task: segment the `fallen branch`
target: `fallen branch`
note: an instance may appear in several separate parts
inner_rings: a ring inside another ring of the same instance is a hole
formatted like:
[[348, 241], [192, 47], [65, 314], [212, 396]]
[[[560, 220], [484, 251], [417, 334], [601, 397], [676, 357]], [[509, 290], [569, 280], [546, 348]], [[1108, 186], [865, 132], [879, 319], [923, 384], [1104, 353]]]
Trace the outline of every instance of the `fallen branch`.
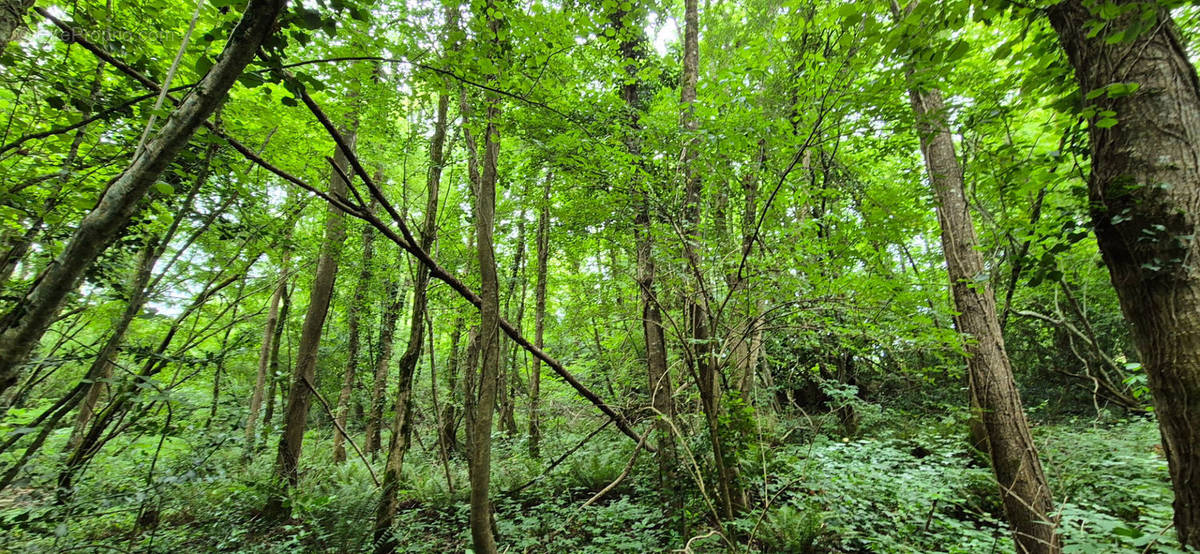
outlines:
[[581, 511], [596, 502], [613, 489], [630, 474], [640, 452], [645, 444], [647, 434], [643, 434], [641, 441], [636, 445], [632, 454], [621, 474], [608, 485], [598, 492], [582, 505], [579, 509]]
[[307, 375], [301, 378], [307, 387], [316, 397], [334, 424], [337, 429], [351, 445], [365, 465], [377, 488], [382, 486], [370, 463], [367, 459], [362, 451], [337, 420], [327, 402], [320, 393], [307, 378]]

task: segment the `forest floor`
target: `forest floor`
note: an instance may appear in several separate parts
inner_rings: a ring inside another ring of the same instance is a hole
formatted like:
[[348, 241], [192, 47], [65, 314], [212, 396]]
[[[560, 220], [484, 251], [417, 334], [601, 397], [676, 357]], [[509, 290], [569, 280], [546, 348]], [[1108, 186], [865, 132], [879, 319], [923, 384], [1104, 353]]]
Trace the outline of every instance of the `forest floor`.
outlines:
[[[641, 456], [630, 475], [589, 508], [581, 505], [622, 475], [634, 445], [619, 435], [601, 433], [543, 476], [547, 464], [584, 438], [595, 422], [573, 422], [563, 427], [585, 430], [575, 434], [559, 433], [542, 447], [547, 459], [531, 459], [523, 439], [497, 437], [493, 484], [497, 532], [507, 552], [664, 552], [690, 545], [692, 552], [747, 551], [794, 552], [1010, 552], [991, 473], [965, 446], [962, 420], [879, 411], [863, 413], [863, 434], [841, 437], [832, 418], [762, 418], [761, 439], [742, 445], [742, 472], [753, 508], [718, 528], [702, 494], [686, 497], [683, 521], [667, 517], [656, 490], [655, 468], [648, 456]], [[53, 463], [41, 463], [30, 479], [0, 497], [0, 552], [94, 551], [181, 552], [367, 552], [378, 493], [365, 464], [355, 457], [343, 464], [332, 464], [328, 432], [307, 435], [301, 484], [291, 498], [292, 520], [267, 526], [256, 516], [266, 497], [272, 458], [266, 447], [249, 463], [226, 443], [239, 440], [236, 429], [209, 432], [179, 429], [178, 437], [116, 440], [92, 465], [70, 504], [55, 507], [49, 483], [57, 470]], [[1066, 421], [1036, 426], [1034, 432], [1062, 517], [1061, 526], [1068, 552], [1177, 552], [1169, 529], [1172, 496], [1154, 422], [1146, 418]], [[462, 552], [468, 549], [466, 469], [460, 454], [443, 466], [436, 452], [410, 457], [396, 531], [406, 552]], [[46, 452], [57, 452], [70, 429], [62, 429]], [[705, 452], [704, 440], [696, 437], [683, 451]], [[378, 474], [383, 457], [372, 462]]]

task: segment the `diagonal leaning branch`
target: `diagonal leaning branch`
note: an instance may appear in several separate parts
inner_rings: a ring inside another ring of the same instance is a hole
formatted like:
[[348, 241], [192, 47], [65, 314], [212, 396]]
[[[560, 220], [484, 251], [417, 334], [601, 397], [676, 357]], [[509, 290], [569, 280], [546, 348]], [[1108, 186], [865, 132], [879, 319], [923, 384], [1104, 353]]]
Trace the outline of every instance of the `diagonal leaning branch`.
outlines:
[[[482, 298], [437, 263], [419, 244], [398, 212], [383, 196], [382, 192], [365, 171], [356, 156], [347, 148], [344, 140], [304, 88], [300, 86], [302, 100], [329, 132], [339, 147], [346, 152], [354, 170], [367, 185], [372, 196], [378, 199], [400, 230], [400, 236], [388, 225], [362, 207], [360, 199], [358, 204], [345, 198], [329, 196], [296, 177], [273, 165], [254, 153], [252, 149], [231, 137], [207, 120], [204, 125], [208, 130], [224, 140], [245, 158], [283, 179], [323, 199], [349, 215], [371, 224], [390, 240], [411, 254], [430, 269], [431, 276], [443, 282], [478, 309]], [[511, 323], [501, 317], [500, 328], [516, 343], [546, 364], [575, 390], [614, 422], [621, 431], [636, 442], [643, 443], [641, 435], [634, 431], [626, 419], [567, 370], [564, 365], [521, 335]], [[40, 15], [73, 37], [74, 42], [140, 83], [153, 93], [162, 89], [156, 82], [116, 58], [99, 46], [87, 40], [68, 25], [44, 10], [34, 8]], [[654, 448], [646, 444], [642, 447], [654, 453]], [[167, 99], [179, 101], [168, 94]]]
[[[368, 214], [347, 213], [371, 223], [393, 242], [415, 257], [430, 270], [431, 276], [443, 282], [478, 309], [482, 302], [481, 297], [443, 268], [420, 245], [401, 216], [383, 195], [382, 191], [365, 170], [356, 156], [332, 123], [302, 85], [287, 75], [286, 77], [296, 85], [300, 98], [331, 136], [341, 151], [345, 152], [355, 173], [366, 185], [370, 193], [392, 218], [400, 230], [401, 236], [397, 236], [393, 230], [377, 218]], [[500, 327], [512, 340], [547, 365], [582, 396], [588, 400], [613, 421], [622, 432], [640, 444], [645, 442], [640, 434], [634, 431], [626, 419], [577, 379], [557, 360], [529, 341], [507, 320], [500, 318]], [[648, 445], [643, 445], [650, 451], [655, 451]]]

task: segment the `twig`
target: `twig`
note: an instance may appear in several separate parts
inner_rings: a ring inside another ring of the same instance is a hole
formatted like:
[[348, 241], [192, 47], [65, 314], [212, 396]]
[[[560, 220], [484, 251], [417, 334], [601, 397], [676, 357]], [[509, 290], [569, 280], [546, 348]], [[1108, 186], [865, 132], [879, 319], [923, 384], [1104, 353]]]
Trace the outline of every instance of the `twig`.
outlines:
[[517, 488], [504, 492], [503, 496], [511, 496], [516, 494], [541, 480], [568, 457], [580, 448], [614, 421], [610, 419], [603, 424], [578, 443], [572, 448], [568, 450], [546, 467], [540, 475]]
[[345, 430], [343, 426], [338, 422], [327, 402], [321, 394], [313, 385], [309, 380], [307, 376], [301, 376], [304, 383], [315, 396], [333, 422], [338, 431], [343, 435], [353, 448], [363, 462], [370, 474], [377, 488], [382, 486], [378, 478], [372, 466], [356, 443]]
[[636, 446], [629, 460], [620, 475], [608, 485], [598, 492], [582, 505], [579, 509], [581, 511], [599, 500], [614, 488], [629, 475], [636, 461], [649, 433], [643, 433], [642, 438]]

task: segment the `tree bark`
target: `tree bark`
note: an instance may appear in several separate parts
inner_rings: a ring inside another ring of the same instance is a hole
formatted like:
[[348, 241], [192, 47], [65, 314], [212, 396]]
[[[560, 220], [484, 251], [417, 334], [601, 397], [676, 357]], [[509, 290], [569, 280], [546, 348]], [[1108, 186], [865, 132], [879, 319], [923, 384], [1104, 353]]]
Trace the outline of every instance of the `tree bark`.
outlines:
[[[427, 290], [430, 278], [429, 268], [417, 263], [415, 279], [409, 338], [406, 348], [399, 361], [399, 372], [391, 437], [385, 469], [380, 502], [377, 509], [374, 532], [377, 554], [392, 553], [398, 546], [394, 535], [389, 532], [398, 508], [397, 494], [405, 456], [411, 444], [413, 403], [412, 394], [415, 370], [421, 354], [427, 304]], [[445, 143], [449, 103], [449, 95], [443, 92], [439, 94], [434, 131], [430, 141], [430, 164], [426, 186], [427, 194], [420, 239], [422, 249], [429, 251], [437, 239], [437, 218], [442, 169], [445, 163]]]
[[459, 389], [460, 341], [464, 323], [463, 318], [459, 317], [455, 320], [451, 336], [451, 347], [447, 371], [449, 394], [440, 414], [439, 419], [438, 439], [442, 450], [448, 453], [457, 451], [459, 446], [457, 440], [457, 435], [459, 414], [456, 405], [460, 397]]
[[4, 53], [8, 45], [16, 38], [17, 30], [24, 25], [24, 17], [27, 10], [34, 5], [34, 0], [4, 0], [0, 2], [0, 56]]
[[[283, 289], [283, 297], [278, 320], [271, 343], [271, 351], [268, 372], [268, 390], [265, 397], [266, 405], [263, 417], [261, 437], [255, 440], [265, 441], [271, 434], [273, 417], [277, 400], [282, 401], [286, 398], [287, 392], [282, 390], [283, 395], [277, 395], [277, 389], [282, 389], [280, 385], [280, 360], [281, 346], [291, 307], [291, 292], [287, 288], [287, 276], [285, 272], [281, 277], [281, 285]], [[289, 360], [290, 358], [290, 339], [289, 341]]]
[[172, 358], [167, 352], [184, 323], [190, 316], [203, 308], [206, 303], [231, 284], [243, 280], [255, 260], [247, 264], [229, 277], [217, 283], [220, 276], [214, 277], [183, 311], [176, 317], [152, 354], [146, 357], [140, 370], [128, 381], [122, 385], [102, 411], [96, 415], [87, 433], [83, 434], [78, 444], [66, 461], [59, 475], [56, 494], [59, 505], [65, 503], [75, 493], [72, 484], [76, 473], [95, 455], [112, 436], [104, 439], [104, 434], [117, 419], [124, 416], [131, 402], [146, 385], [153, 385], [151, 379], [165, 368]]
[[684, 184], [684, 202], [682, 228], [686, 262], [691, 268], [694, 288], [686, 296], [684, 303], [685, 316], [690, 338], [692, 355], [690, 361], [696, 376], [702, 407], [705, 416], [718, 479], [716, 485], [722, 515], [727, 518], [735, 517], [735, 505], [740, 497], [736, 468], [725, 448], [719, 430], [719, 414], [721, 410], [719, 368], [711, 342], [709, 303], [699, 267], [701, 263], [698, 252], [698, 227], [700, 214], [701, 180], [697, 166], [699, 121], [694, 114], [694, 105], [696, 101], [699, 63], [698, 40], [698, 0], [685, 0], [685, 27], [680, 101], [682, 106], [681, 125], [686, 140], [681, 158]]
[[[1092, 159], [1089, 183], [1093, 223], [1099, 245], [1146, 371], [1174, 490], [1174, 525], [1182, 545], [1200, 548], [1200, 272], [1200, 243], [1194, 235], [1200, 220], [1200, 85], [1180, 34], [1167, 9], [1150, 3], [1116, 2], [1121, 8], [1136, 8], [1112, 21], [1098, 34], [1090, 37], [1084, 23], [1099, 19], [1081, 0], [1068, 0], [1049, 9], [1049, 19], [1075, 71], [1083, 94], [1117, 83], [1138, 83], [1138, 90], [1113, 93], [1113, 88], [1086, 102], [1098, 112], [1112, 111], [1116, 124], [1110, 126], [1101, 112], [1088, 128]], [[1142, 18], [1150, 10], [1154, 16], [1150, 21]]]
[[276, 17], [284, 5], [284, 0], [251, 0], [214, 66], [172, 113], [161, 129], [125, 171], [111, 181], [96, 207], [83, 219], [60, 255], [39, 276], [20, 302], [0, 319], [0, 394], [16, 382], [19, 369], [53, 320], [68, 294], [75, 289], [82, 274], [113, 241], [122, 228], [140, 208], [140, 200], [188, 141], [193, 133], [227, 96], [227, 92], [265, 39], [271, 34]]
[[965, 343], [971, 395], [978, 403], [987, 437], [993, 469], [999, 485], [1006, 517], [1010, 523], [1018, 552], [1051, 553], [1061, 551], [1061, 541], [1056, 532], [1052, 498], [1022, 407], [1000, 329], [994, 297], [987, 281], [982, 256], [979, 251], [963, 183], [963, 172], [957, 159], [940, 92], [936, 90], [920, 91], [914, 86], [910, 91], [911, 104], [930, 181], [937, 199], [942, 241], [955, 305], [959, 313], [955, 318], [956, 326]]
[[71, 435], [66, 446], [67, 451], [71, 451], [78, 447], [83, 435], [92, 419], [101, 396], [109, 387], [107, 382], [112, 376], [113, 365], [127, 330], [135, 317], [140, 313], [145, 302], [147, 293], [146, 286], [150, 280], [157, 257], [158, 240], [152, 239], [147, 241], [143, 247], [129, 290], [131, 295], [120, 318], [113, 327], [105, 344], [97, 354], [87, 374], [92, 381], [80, 404]]
[[[111, 377], [116, 359], [129, 327], [142, 309], [150, 293], [162, 276], [151, 281], [155, 265], [166, 251], [175, 235], [191, 211], [195, 200], [209, 176], [212, 161], [218, 150], [215, 144], [208, 147], [202, 166], [173, 216], [171, 223], [161, 237], [150, 238], [146, 240], [128, 289], [130, 296], [122, 316], [113, 327], [105, 344], [95, 358], [88, 374], [93, 380], [81, 403], [72, 433], [67, 444], [67, 450], [72, 451], [78, 447], [83, 436], [94, 415], [97, 404], [102, 394], [110, 389], [107, 382]], [[192, 236], [197, 237], [208, 229], [222, 210], [216, 210]], [[77, 136], [72, 150], [76, 150], [82, 139]]]
[[[298, 481], [298, 466], [311, 398], [309, 385], [316, 388], [316, 367], [323, 328], [331, 300], [338, 267], [341, 244], [345, 237], [344, 217], [341, 211], [329, 204], [326, 211], [324, 234], [300, 339], [286, 406], [285, 427], [279, 443], [274, 469], [275, 476], [285, 488], [294, 487]], [[268, 519], [283, 520], [290, 516], [290, 508], [285, 506], [283, 491], [276, 490], [269, 498], [263, 512]], [[346, 195], [348, 184], [336, 171], [332, 171], [328, 193], [335, 197]], [[337, 148], [334, 161], [338, 167], [346, 168], [348, 153]], [[349, 148], [354, 148], [354, 133], [348, 133]]]

